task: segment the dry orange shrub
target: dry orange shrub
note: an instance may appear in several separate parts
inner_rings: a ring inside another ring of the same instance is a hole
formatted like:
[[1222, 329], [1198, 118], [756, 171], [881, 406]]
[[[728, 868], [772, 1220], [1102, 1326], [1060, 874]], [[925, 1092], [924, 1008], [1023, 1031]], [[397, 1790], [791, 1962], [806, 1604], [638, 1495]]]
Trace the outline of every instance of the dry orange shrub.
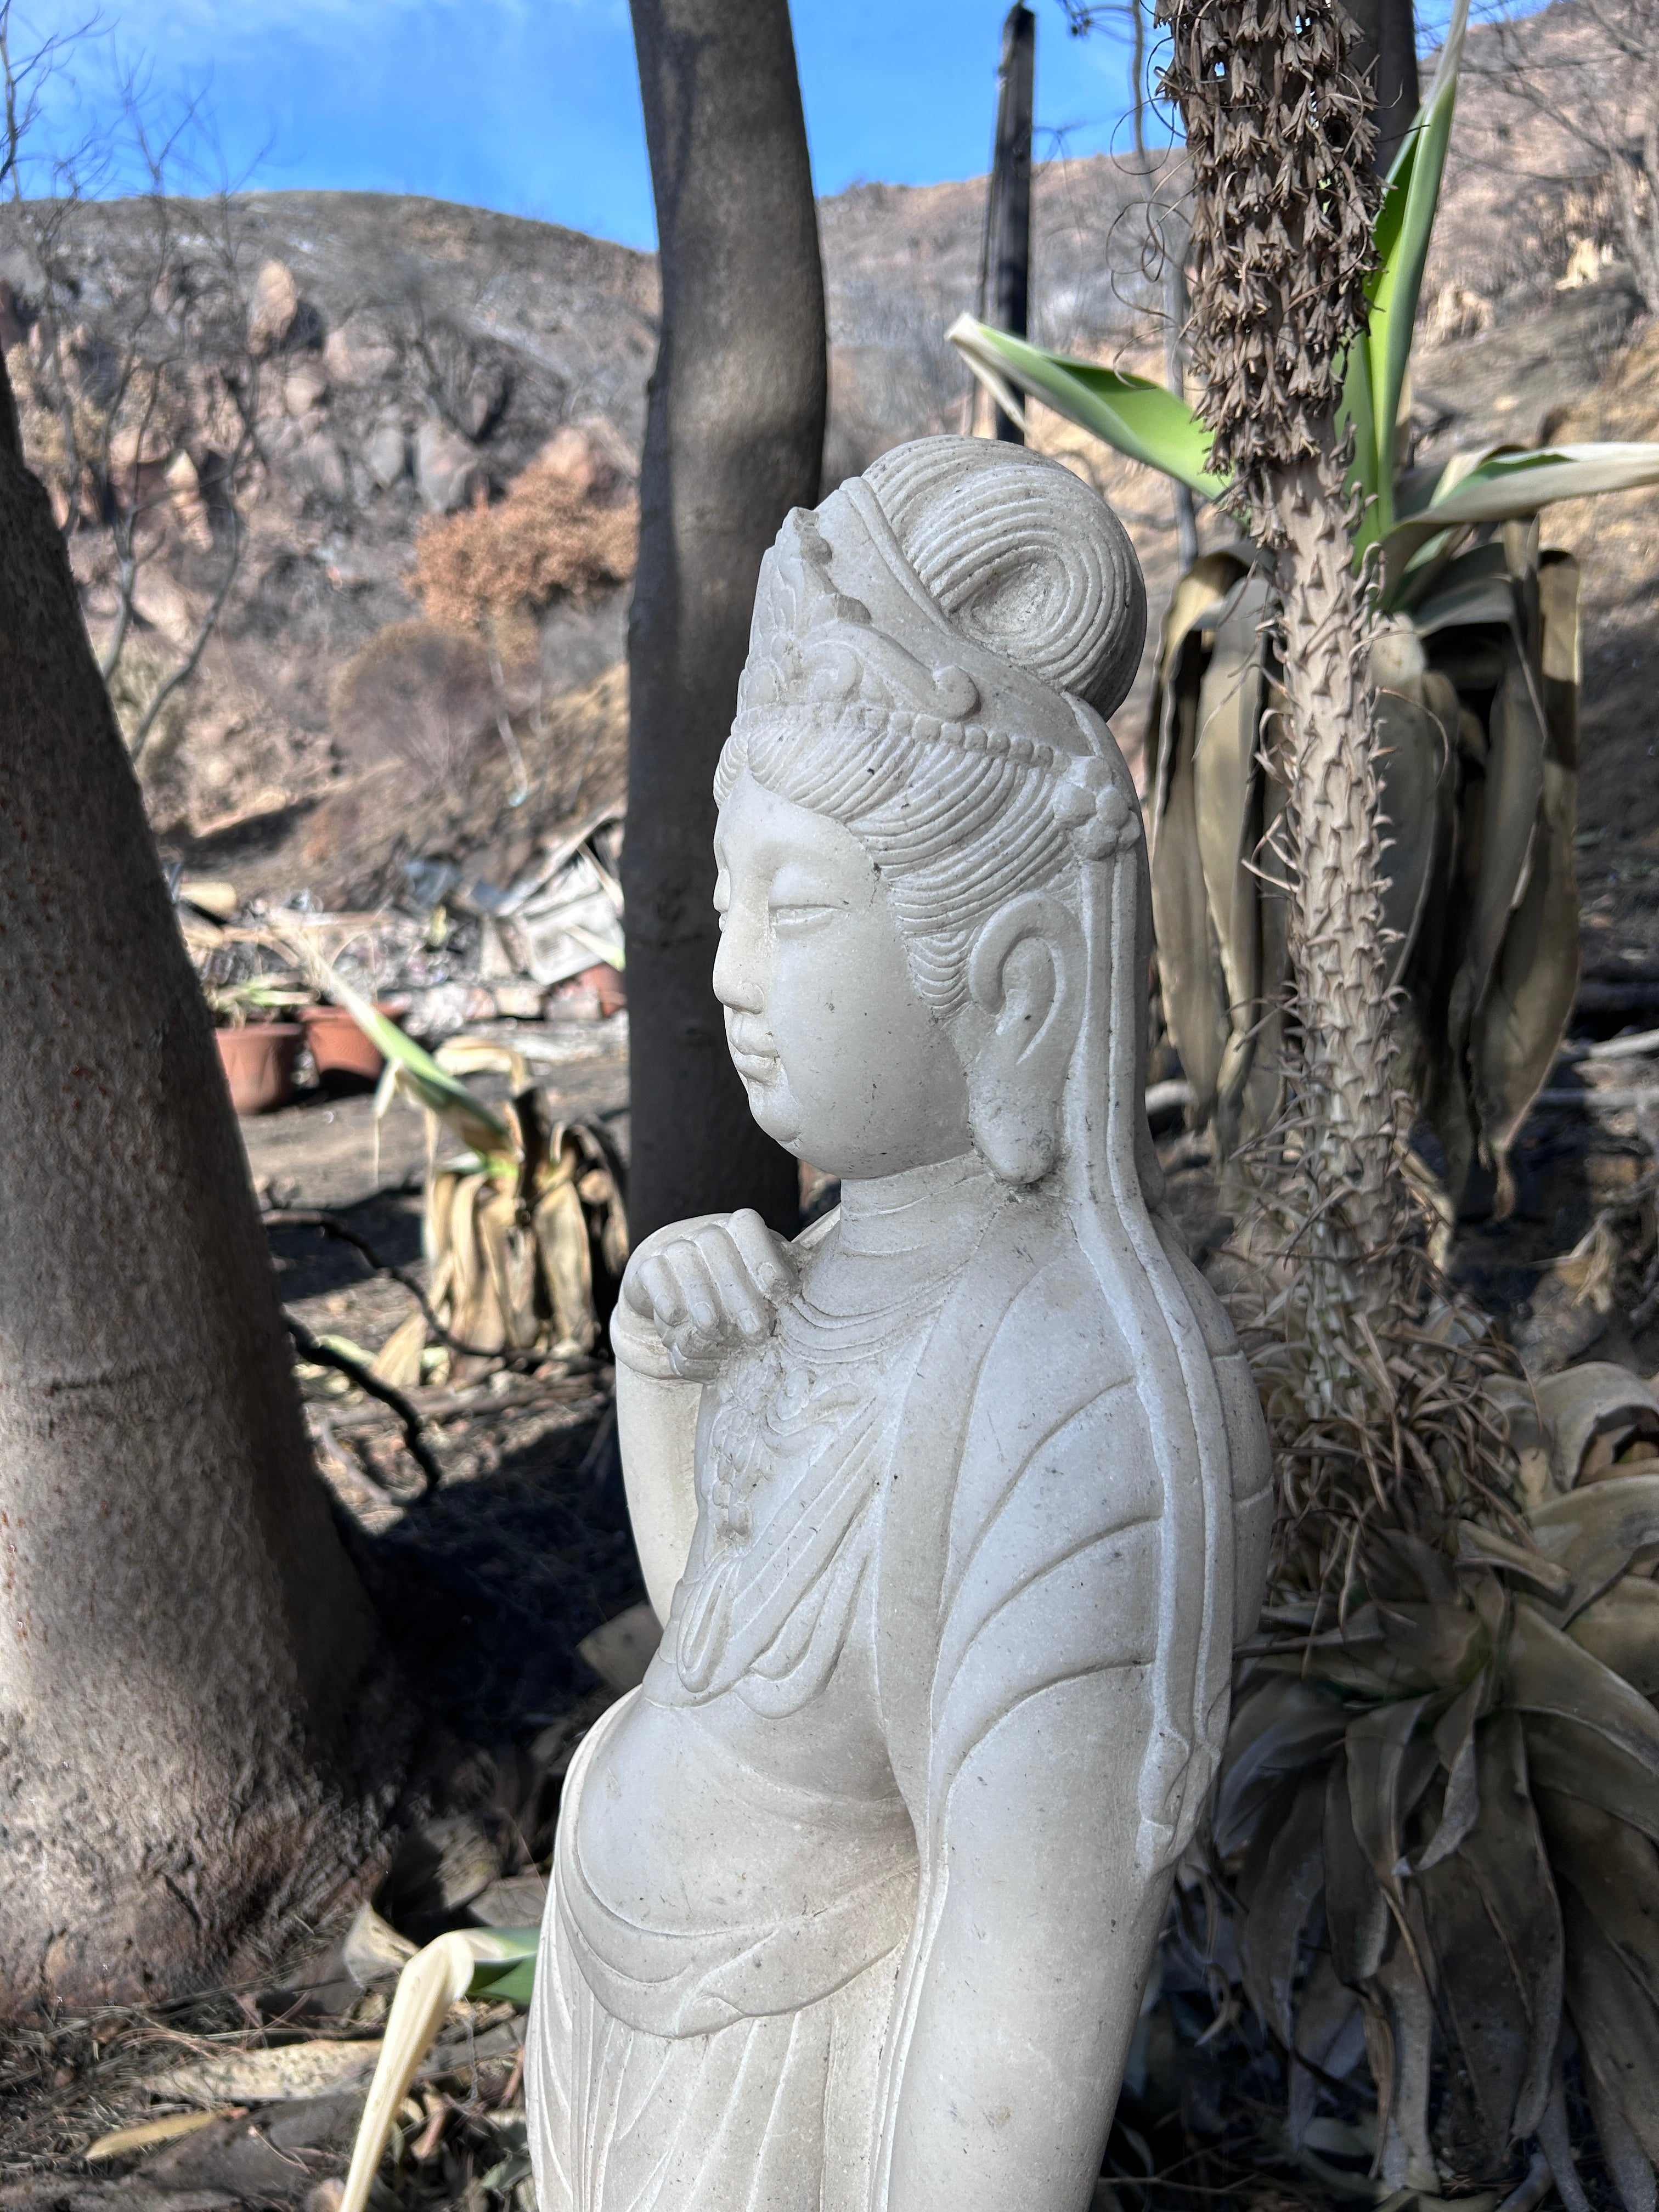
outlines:
[[635, 571], [638, 525], [637, 502], [611, 498], [611, 480], [580, 433], [566, 431], [521, 472], [501, 502], [428, 523], [417, 538], [414, 587], [429, 621], [471, 630], [520, 609], [543, 607], [561, 596], [580, 597], [629, 580]]

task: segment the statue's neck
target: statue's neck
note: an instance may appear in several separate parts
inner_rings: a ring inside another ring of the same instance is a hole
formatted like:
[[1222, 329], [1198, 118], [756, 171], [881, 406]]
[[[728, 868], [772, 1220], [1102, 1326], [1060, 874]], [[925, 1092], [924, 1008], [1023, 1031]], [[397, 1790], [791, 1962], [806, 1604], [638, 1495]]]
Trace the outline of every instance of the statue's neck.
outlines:
[[875, 1179], [843, 1182], [838, 1244], [845, 1255], [883, 1257], [927, 1249], [940, 1255], [965, 1237], [975, 1239], [997, 1195], [996, 1179], [976, 1152], [969, 1152], [955, 1158]]

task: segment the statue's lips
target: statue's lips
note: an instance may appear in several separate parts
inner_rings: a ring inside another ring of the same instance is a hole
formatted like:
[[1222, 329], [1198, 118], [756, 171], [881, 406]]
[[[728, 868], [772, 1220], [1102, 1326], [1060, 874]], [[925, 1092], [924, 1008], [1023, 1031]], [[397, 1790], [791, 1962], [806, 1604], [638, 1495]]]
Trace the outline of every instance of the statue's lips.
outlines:
[[727, 1017], [727, 1047], [735, 1069], [745, 1081], [768, 1083], [780, 1073], [780, 1058], [764, 1020], [757, 1020], [745, 1010], [740, 1012], [734, 1011]]
[[733, 1066], [741, 1077], [747, 1080], [764, 1083], [774, 1079], [780, 1069], [780, 1058], [775, 1052], [761, 1054], [740, 1050], [734, 1046], [729, 1048]]

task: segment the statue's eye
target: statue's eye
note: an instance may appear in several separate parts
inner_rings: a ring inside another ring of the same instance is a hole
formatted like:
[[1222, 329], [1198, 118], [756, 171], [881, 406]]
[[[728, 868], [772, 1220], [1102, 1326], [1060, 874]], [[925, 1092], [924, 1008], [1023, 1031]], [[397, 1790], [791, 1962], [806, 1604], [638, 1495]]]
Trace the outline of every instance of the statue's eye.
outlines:
[[825, 926], [847, 909], [841, 903], [774, 901], [769, 908], [775, 929], [779, 935], [790, 936], [800, 935]]

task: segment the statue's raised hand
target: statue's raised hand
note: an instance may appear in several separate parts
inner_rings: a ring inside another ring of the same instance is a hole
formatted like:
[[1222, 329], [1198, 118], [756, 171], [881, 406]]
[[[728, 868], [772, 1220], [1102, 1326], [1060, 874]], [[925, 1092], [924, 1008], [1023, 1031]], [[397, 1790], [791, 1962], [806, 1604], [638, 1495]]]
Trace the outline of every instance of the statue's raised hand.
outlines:
[[726, 1217], [705, 1220], [686, 1232], [667, 1231], [652, 1238], [633, 1256], [624, 1278], [622, 1294], [629, 1309], [655, 1327], [676, 1372], [689, 1380], [709, 1380], [734, 1352], [765, 1340], [775, 1326], [777, 1310], [795, 1290], [799, 1271], [787, 1243], [768, 1229], [757, 1212], [745, 1208]]

